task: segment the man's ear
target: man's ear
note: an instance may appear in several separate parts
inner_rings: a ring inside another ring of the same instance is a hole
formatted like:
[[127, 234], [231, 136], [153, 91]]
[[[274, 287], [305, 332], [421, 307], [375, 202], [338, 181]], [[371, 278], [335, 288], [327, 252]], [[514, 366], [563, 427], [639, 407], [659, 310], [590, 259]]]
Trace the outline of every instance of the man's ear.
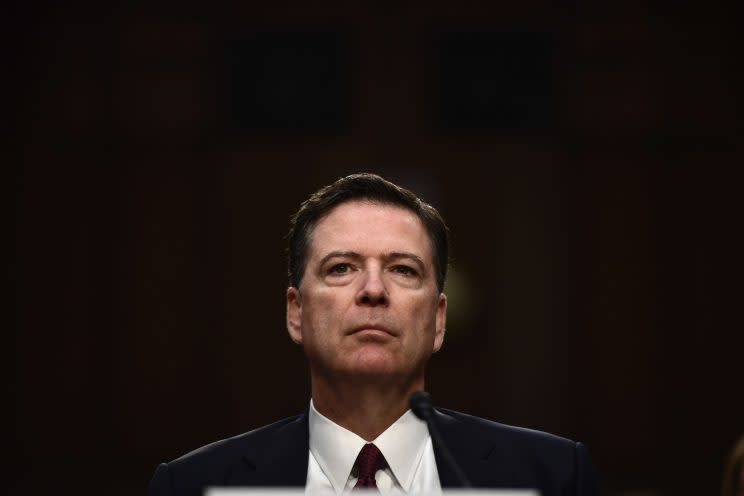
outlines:
[[437, 352], [441, 347], [443, 343], [445, 331], [446, 319], [447, 299], [445, 293], [440, 293], [436, 313], [436, 325], [433, 352]]
[[286, 315], [287, 329], [290, 336], [293, 341], [298, 344], [302, 344], [301, 322], [302, 310], [302, 302], [301, 295], [298, 289], [294, 287], [288, 287], [286, 296], [287, 300]]

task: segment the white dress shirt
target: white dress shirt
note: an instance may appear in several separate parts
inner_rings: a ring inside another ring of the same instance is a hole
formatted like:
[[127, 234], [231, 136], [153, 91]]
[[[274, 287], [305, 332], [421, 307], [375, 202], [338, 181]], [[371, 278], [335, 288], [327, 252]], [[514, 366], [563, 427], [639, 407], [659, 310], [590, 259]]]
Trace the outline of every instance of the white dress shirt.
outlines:
[[[442, 492], [431, 439], [426, 425], [409, 410], [373, 441], [382, 453], [388, 465], [385, 469], [377, 471], [375, 478], [381, 496], [396, 496], [410, 494], [429, 494], [438, 495]], [[351, 472], [357, 456], [367, 441], [350, 431], [338, 425], [318, 412], [311, 399], [309, 413], [309, 458], [306, 488], [306, 493], [317, 494], [347, 494], [353, 489], [357, 479]]]

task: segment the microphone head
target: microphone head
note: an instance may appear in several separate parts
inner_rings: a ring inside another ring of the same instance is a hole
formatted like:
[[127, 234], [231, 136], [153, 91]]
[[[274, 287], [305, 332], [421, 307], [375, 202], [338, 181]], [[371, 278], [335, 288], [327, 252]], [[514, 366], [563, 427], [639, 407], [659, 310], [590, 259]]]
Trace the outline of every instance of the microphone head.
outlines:
[[433, 407], [430, 395], [426, 391], [420, 390], [413, 393], [410, 398], [410, 407], [414, 414], [420, 419], [426, 421], [430, 420], [433, 415]]

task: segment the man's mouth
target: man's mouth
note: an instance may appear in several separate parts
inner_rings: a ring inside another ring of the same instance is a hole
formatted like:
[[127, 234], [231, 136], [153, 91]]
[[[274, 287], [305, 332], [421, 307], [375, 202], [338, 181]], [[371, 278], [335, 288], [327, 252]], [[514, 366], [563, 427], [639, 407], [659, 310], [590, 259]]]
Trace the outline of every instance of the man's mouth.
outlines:
[[396, 337], [398, 336], [398, 333], [386, 327], [378, 325], [372, 324], [364, 324], [366, 325], [361, 325], [354, 328], [347, 335], [360, 334], [358, 333], [373, 334], [386, 335]]

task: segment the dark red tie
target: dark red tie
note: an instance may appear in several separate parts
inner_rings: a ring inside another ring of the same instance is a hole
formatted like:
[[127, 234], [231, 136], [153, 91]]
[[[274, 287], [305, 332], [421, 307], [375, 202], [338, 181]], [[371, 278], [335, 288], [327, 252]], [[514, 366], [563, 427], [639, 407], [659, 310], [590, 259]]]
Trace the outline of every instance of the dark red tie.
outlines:
[[361, 450], [356, 460], [355, 465], [358, 479], [354, 488], [377, 488], [375, 477], [377, 470], [384, 468], [387, 464], [383, 455], [377, 447], [371, 443], [367, 443]]

